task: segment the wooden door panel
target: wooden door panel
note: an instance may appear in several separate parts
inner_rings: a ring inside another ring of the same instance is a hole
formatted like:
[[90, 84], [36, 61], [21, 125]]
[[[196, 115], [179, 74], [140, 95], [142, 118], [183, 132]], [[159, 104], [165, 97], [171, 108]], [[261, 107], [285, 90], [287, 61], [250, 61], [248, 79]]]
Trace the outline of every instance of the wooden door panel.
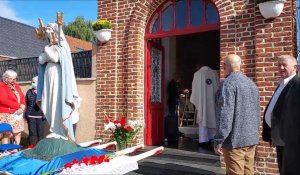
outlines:
[[164, 51], [162, 46], [156, 44], [149, 41], [147, 44], [147, 58], [146, 69], [147, 67], [146, 74], [146, 81], [147, 85], [145, 86], [146, 96], [146, 131], [145, 129], [146, 137], [145, 135], [146, 141], [146, 145], [158, 145], [162, 143], [164, 138], [164, 97], [164, 77], [163, 68], [164, 66], [163, 61], [164, 55]]

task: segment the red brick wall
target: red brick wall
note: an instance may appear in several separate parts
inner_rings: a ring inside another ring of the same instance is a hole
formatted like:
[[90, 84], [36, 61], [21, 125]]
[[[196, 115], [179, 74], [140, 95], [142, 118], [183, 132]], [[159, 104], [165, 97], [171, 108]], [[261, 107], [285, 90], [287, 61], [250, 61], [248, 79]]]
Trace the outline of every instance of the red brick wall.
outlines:
[[[113, 28], [112, 39], [107, 43], [103, 45], [99, 43], [96, 63], [97, 85], [96, 84], [97, 96], [96, 114], [97, 120], [96, 129], [97, 131], [96, 138], [101, 138], [109, 141], [109, 134], [103, 133], [104, 112], [108, 115], [116, 116], [127, 115], [127, 119], [144, 119], [144, 42], [143, 38], [144, 34], [144, 29], [146, 25], [146, 20], [148, 12], [148, 2], [144, 1], [118, 0], [99, 0], [98, 5], [99, 11], [98, 18], [105, 19], [109, 19], [112, 23]], [[138, 143], [143, 143], [143, 134], [142, 131], [138, 134]]]
[[[109, 19], [113, 24], [112, 40], [105, 44], [98, 43], [98, 50], [96, 63], [97, 81], [96, 91], [97, 95], [96, 116], [97, 116], [96, 127], [97, 132], [95, 137], [109, 140], [110, 134], [103, 132], [104, 112], [108, 115], [127, 115], [127, 119], [144, 119], [144, 34], [148, 19], [155, 10], [165, 0], [98, 0], [98, 19]], [[276, 60], [273, 58], [282, 54], [293, 54], [292, 42], [293, 38], [291, 13], [292, 15], [291, 1], [286, 2], [284, 10], [280, 17], [273, 19], [263, 19], [257, 7], [252, 0], [212, 0], [218, 8], [220, 16], [220, 55], [223, 59], [228, 53], [235, 53], [241, 56], [243, 60], [243, 70], [246, 75], [252, 78], [257, 84], [259, 88], [261, 97], [261, 114], [263, 114], [264, 109], [275, 88], [278, 77], [276, 74]], [[268, 144], [261, 141], [258, 147], [256, 157], [256, 170], [261, 173], [273, 174], [277, 172], [276, 155], [274, 149], [269, 147]], [[139, 132], [137, 143], [143, 143], [143, 133]], [[221, 70], [221, 78], [224, 74]], [[222, 71], [222, 62], [220, 65]]]

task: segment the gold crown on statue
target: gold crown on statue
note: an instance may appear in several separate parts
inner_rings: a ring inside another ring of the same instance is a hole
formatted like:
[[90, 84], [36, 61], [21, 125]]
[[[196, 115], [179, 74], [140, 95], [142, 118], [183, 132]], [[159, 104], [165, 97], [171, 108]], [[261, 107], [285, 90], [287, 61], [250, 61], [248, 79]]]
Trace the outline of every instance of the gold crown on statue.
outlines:
[[[44, 40], [46, 37], [45, 32], [45, 28], [43, 22], [41, 18], [38, 19], [39, 23], [39, 28], [35, 28], [35, 32], [38, 39]], [[56, 22], [60, 28], [61, 24], [62, 26], [64, 22], [63, 21], [63, 12], [57, 12], [57, 18]]]

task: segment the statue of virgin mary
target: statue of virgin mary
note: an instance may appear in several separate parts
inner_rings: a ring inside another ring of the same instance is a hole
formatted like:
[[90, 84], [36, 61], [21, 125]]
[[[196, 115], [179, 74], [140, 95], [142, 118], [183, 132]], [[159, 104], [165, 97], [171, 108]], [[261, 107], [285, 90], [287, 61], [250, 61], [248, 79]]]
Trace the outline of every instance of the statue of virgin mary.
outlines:
[[73, 128], [73, 124], [77, 123], [79, 119], [78, 107], [80, 106], [80, 99], [78, 93], [74, 72], [70, 48], [65, 37], [60, 25], [56, 23], [49, 23], [44, 29], [46, 37], [49, 41], [49, 44], [45, 46], [43, 53], [39, 56], [38, 85], [37, 101], [39, 101], [43, 112], [50, 126], [50, 134], [46, 137], [55, 138], [61, 138], [65, 140], [71, 140], [75, 142], [75, 137]]

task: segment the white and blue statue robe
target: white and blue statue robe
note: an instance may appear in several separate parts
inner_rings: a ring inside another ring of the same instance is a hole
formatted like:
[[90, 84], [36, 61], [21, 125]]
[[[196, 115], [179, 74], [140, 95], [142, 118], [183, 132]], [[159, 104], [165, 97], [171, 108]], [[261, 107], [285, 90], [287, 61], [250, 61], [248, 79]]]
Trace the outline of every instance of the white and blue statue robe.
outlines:
[[73, 124], [77, 123], [79, 119], [79, 115], [78, 108], [80, 104], [80, 99], [78, 93], [73, 67], [72, 59], [70, 50], [69, 46], [66, 41], [61, 41], [60, 46], [56, 45], [51, 46], [53, 50], [58, 52], [58, 60], [53, 59], [49, 54], [45, 53], [42, 54], [42, 61], [44, 58], [45, 63], [39, 65], [38, 74], [38, 84], [37, 101], [41, 101], [41, 108], [50, 126], [50, 137], [62, 138], [66, 140], [71, 140], [75, 141], [75, 137], [73, 129]]

